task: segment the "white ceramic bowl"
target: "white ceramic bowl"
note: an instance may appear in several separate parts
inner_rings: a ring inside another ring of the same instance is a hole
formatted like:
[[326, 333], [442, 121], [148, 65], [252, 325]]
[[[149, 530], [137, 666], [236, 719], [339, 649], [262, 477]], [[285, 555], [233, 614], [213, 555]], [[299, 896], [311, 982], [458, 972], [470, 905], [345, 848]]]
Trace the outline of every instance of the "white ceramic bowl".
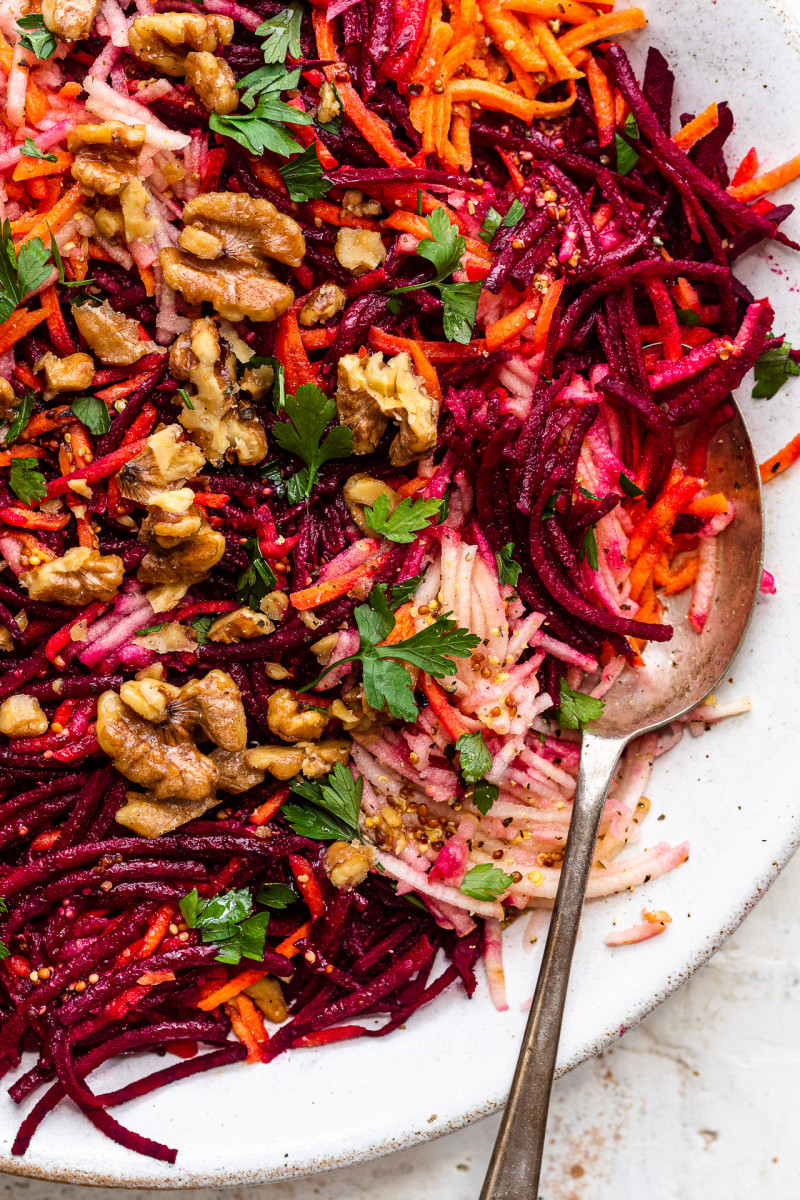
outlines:
[[[539, 953], [523, 953], [520, 942], [524, 919], [506, 937], [510, 1011], [497, 1014], [483, 985], [470, 1003], [453, 989], [384, 1041], [363, 1040], [285, 1055], [268, 1067], [234, 1066], [178, 1084], [125, 1106], [119, 1117], [131, 1128], [180, 1148], [174, 1168], [143, 1158], [107, 1141], [67, 1104], [48, 1118], [23, 1159], [10, 1158], [10, 1146], [21, 1112], [0, 1093], [0, 1170], [79, 1183], [170, 1188], [254, 1183], [323, 1170], [386, 1153], [442, 1134], [495, 1111], [504, 1101], [526, 1015], [521, 1006], [532, 994]], [[720, 696], [752, 695], [753, 713], [733, 719], [695, 741], [688, 737], [657, 766], [647, 791], [652, 803], [642, 842], [691, 840], [691, 858], [681, 869], [633, 893], [590, 904], [584, 919], [562, 1037], [560, 1070], [567, 1070], [623, 1034], [683, 982], [718, 947], [765, 891], [800, 840], [800, 798], [796, 784], [797, 598], [800, 591], [800, 467], [765, 488], [766, 565], [776, 576], [778, 595], [761, 599], [746, 644]], [[767, 0], [726, 0], [726, 4], [663, 0], [647, 4], [649, 28], [626, 41], [639, 68], [648, 44], [657, 44], [677, 73], [673, 126], [680, 111], [698, 111], [714, 100], [729, 100], [736, 119], [731, 163], [755, 144], [766, 167], [800, 152], [800, 16]], [[757, 296], [769, 293], [777, 310], [776, 329], [800, 343], [800, 259], [774, 245], [750, 255], [738, 268]], [[793, 380], [771, 401], [750, 401], [747, 386], [740, 395], [760, 459], [777, 450], [800, 429], [800, 380]], [[602, 941], [614, 921], [623, 927], [636, 921], [643, 904], [670, 911], [674, 922], [663, 936], [638, 946], [609, 950]], [[141, 1074], [139, 1060], [105, 1068], [101, 1090]], [[787, 227], [800, 236], [800, 214]]]

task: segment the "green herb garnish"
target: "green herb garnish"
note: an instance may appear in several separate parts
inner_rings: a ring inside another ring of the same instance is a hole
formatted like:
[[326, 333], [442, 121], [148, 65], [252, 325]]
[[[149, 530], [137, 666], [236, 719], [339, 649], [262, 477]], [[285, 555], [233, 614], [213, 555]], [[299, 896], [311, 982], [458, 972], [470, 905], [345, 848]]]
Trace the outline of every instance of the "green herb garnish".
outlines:
[[574, 690], [562, 679], [560, 683], [560, 705], [558, 711], [558, 721], [561, 728], [576, 729], [583, 728], [586, 723], [596, 720], [603, 714], [604, 704], [602, 700], [589, 696], [579, 691]]
[[269, 564], [262, 554], [258, 539], [254, 536], [243, 543], [243, 548], [247, 553], [250, 561], [248, 566], [240, 575], [237, 582], [237, 597], [242, 605], [258, 611], [261, 600], [277, 587], [277, 579]]
[[273, 428], [273, 436], [282, 449], [299, 457], [308, 467], [308, 481], [305, 488], [305, 496], [310, 495], [320, 466], [331, 459], [346, 458], [352, 453], [352, 431], [344, 426], [337, 426], [324, 437], [325, 431], [336, 410], [335, 401], [327, 398], [323, 392], [313, 384], [304, 384], [297, 388], [296, 396], [286, 395], [284, 411], [289, 420], [277, 422]]
[[37, 59], [42, 60], [50, 58], [55, 52], [57, 48], [57, 41], [52, 32], [45, 26], [43, 17], [39, 12], [17, 18], [16, 24], [21, 29], [25, 31], [19, 39], [20, 45], [34, 54]]
[[461, 883], [460, 889], [462, 893], [478, 901], [492, 901], [507, 891], [513, 881], [512, 877], [504, 872], [498, 867], [488, 864], [481, 864], [470, 869], [465, 875]]
[[790, 376], [800, 375], [800, 366], [790, 357], [791, 345], [788, 341], [783, 341], [781, 346], [761, 353], [754, 367], [755, 385], [752, 391], [752, 397], [770, 399], [780, 390]]
[[496, 564], [500, 583], [505, 585], [516, 586], [521, 570], [520, 564], [513, 557], [515, 546], [511, 542], [505, 545], [495, 555]]
[[79, 421], [87, 427], [93, 435], [102, 435], [109, 431], [111, 420], [107, 405], [104, 401], [95, 396], [83, 396], [73, 401], [70, 408]]
[[295, 777], [290, 783], [291, 790], [307, 801], [309, 806], [303, 807], [286, 802], [281, 807], [280, 812], [296, 833], [320, 840], [362, 840], [358, 825], [363, 789], [363, 778], [354, 779], [349, 768], [339, 762], [323, 780], [313, 781]]
[[0, 247], [0, 323], [7, 321], [26, 295], [38, 288], [48, 279], [52, 270], [49, 251], [38, 236], [20, 245], [19, 250], [15, 249], [10, 223], [7, 219], [2, 225]]
[[[618, 174], [625, 176], [635, 167], [639, 160], [639, 153], [626, 142], [621, 135], [615, 132], [615, 148]], [[624, 129], [628, 137], [638, 139], [639, 135], [638, 127], [633, 114], [629, 113], [626, 119]]]
[[382, 493], [377, 498], [373, 507], [364, 509], [364, 517], [369, 528], [392, 541], [399, 543], [412, 543], [418, 532], [426, 528], [441, 507], [441, 500], [433, 499], [413, 502], [410, 498], [403, 499], [391, 513], [389, 509], [389, 497]]
[[395, 295], [426, 288], [433, 288], [439, 291], [443, 306], [443, 326], [446, 339], [467, 345], [471, 338], [482, 286], [481, 282], [453, 283], [445, 282], [459, 266], [466, 247], [465, 239], [451, 223], [443, 208], [438, 208], [425, 217], [431, 236], [418, 242], [416, 253], [430, 261], [436, 271], [433, 280], [395, 289], [389, 295]]
[[31, 137], [26, 137], [23, 142], [22, 149], [23, 156], [38, 160], [54, 163], [58, 161], [58, 156], [55, 154], [42, 152]]
[[199, 930], [203, 944], [213, 944], [218, 948], [217, 961], [237, 965], [243, 957], [257, 961], [263, 960], [266, 930], [271, 916], [266, 912], [253, 914], [253, 899], [248, 889], [231, 890], [209, 899], [201, 899], [196, 887], [180, 901], [179, 907], [187, 926]]
[[324, 177], [315, 142], [312, 142], [308, 147], [278, 171], [287, 187], [291, 199], [298, 203], [325, 196], [333, 185]]
[[34, 502], [44, 499], [47, 494], [47, 486], [44, 476], [37, 470], [37, 459], [33, 457], [11, 458], [10, 465], [9, 486], [18, 498], [25, 504], [29, 506]]

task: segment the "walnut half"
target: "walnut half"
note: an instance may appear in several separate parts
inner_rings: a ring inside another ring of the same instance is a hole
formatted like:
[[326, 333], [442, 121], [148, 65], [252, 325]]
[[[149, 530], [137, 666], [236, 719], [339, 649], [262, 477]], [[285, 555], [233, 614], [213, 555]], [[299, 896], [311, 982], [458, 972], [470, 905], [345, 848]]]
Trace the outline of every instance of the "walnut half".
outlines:
[[137, 16], [130, 25], [129, 36], [132, 51], [141, 60], [158, 68], [163, 74], [175, 77], [184, 76], [187, 56], [192, 51], [212, 53], [220, 46], [230, 43], [234, 30], [234, 24], [232, 18], [218, 15], [184, 12], [167, 12]]
[[338, 382], [336, 398], [339, 421], [353, 431], [353, 450], [356, 455], [371, 453], [375, 450], [391, 419], [399, 423], [400, 429], [390, 446], [390, 461], [396, 466], [403, 466], [429, 453], [436, 444], [439, 404], [428, 392], [422, 379], [414, 371], [410, 355], [405, 351], [384, 362], [383, 353], [376, 352], [363, 359], [354, 353], [341, 357], [338, 366]]
[[41, 10], [44, 26], [58, 37], [66, 41], [76, 41], [88, 36], [101, 5], [101, 0], [42, 0]]
[[110, 366], [132, 365], [144, 356], [156, 352], [165, 353], [164, 348], [156, 346], [151, 340], [139, 340], [139, 323], [112, 308], [107, 300], [98, 305], [87, 304], [73, 306], [72, 315], [80, 333], [90, 348], [103, 363]]
[[70, 549], [62, 556], [40, 564], [20, 576], [20, 581], [27, 589], [31, 599], [56, 602], [69, 607], [83, 606], [94, 600], [109, 601], [113, 599], [122, 583], [124, 572], [123, 560], [115, 555], [102, 556], [96, 549], [78, 546]]
[[114, 119], [97, 124], [84, 124], [76, 126], [68, 136], [68, 149], [75, 157], [71, 167], [72, 177], [89, 193], [113, 196], [120, 194], [127, 185], [138, 177], [139, 155], [145, 141], [146, 131], [144, 125], [128, 125]]
[[191, 304], [211, 303], [220, 315], [235, 323], [248, 317], [255, 321], [270, 321], [281, 315], [295, 299], [292, 289], [275, 278], [269, 270], [270, 259], [298, 267], [305, 253], [305, 239], [297, 222], [281, 213], [268, 201], [241, 193], [204, 193], [190, 201], [183, 210], [184, 228], [179, 238], [179, 246], [162, 249], [159, 258], [165, 281]]

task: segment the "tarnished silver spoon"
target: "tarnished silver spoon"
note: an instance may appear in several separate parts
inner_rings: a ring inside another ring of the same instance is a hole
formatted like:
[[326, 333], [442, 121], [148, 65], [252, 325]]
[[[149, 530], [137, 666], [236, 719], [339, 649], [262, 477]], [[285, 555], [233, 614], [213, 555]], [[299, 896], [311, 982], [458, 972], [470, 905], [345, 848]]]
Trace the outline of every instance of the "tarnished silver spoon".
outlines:
[[718, 570], [711, 612], [701, 635], [688, 623], [686, 594], [671, 598], [668, 617], [676, 632], [669, 643], [649, 643], [643, 669], [625, 672], [605, 699], [603, 715], [583, 734], [579, 775], [559, 885], [532, 1005], [507, 1104], [479, 1200], [537, 1200], [548, 1110], [572, 959], [601, 816], [615, 767], [627, 742], [687, 713], [709, 694], [724, 676], [746, 633], [760, 585], [763, 535], [759, 470], [744, 421], [737, 407], [734, 418], [716, 434], [709, 451], [707, 477], [710, 490], [723, 492], [736, 503], [736, 517], [719, 538]]

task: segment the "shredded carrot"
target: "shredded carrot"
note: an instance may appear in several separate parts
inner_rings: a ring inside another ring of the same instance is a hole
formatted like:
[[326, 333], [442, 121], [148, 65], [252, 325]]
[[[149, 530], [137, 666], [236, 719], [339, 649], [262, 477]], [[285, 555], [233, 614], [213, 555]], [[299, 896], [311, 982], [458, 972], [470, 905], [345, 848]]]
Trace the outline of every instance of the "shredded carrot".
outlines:
[[690, 121], [672, 136], [672, 141], [686, 151], [692, 147], [700, 140], [716, 128], [719, 123], [718, 105], [714, 102]]
[[542, 303], [536, 322], [532, 347], [535, 354], [544, 351], [553, 317], [566, 281], [564, 277], [554, 281], [550, 285]]
[[309, 935], [312, 928], [312, 921], [307, 921], [302, 924], [274, 948], [276, 953], [280, 954], [287, 958], [293, 957], [300, 952], [295, 944]]
[[503, 0], [503, 7], [516, 11], [533, 14], [545, 20], [561, 20], [573, 25], [594, 21], [597, 15], [595, 9], [576, 0]]
[[567, 57], [571, 57], [577, 50], [595, 41], [636, 29], [642, 29], [646, 24], [646, 17], [640, 8], [634, 7], [613, 13], [582, 23], [558, 39], [559, 48]]
[[672, 595], [684, 590], [694, 582], [697, 576], [699, 567], [699, 558], [696, 554], [683, 565], [679, 570], [672, 574], [666, 584], [665, 590], [667, 595]]
[[13, 61], [13, 48], [3, 35], [4, 34], [0, 33], [0, 67], [7, 76], [10, 72]]
[[760, 465], [761, 482], [765, 483], [788, 468], [800, 457], [800, 433], [777, 453]]
[[[396, 144], [388, 125], [376, 114], [367, 109], [358, 93], [350, 83], [337, 82], [336, 86], [345, 111], [356, 127], [376, 152], [388, 165], [398, 167], [413, 167], [414, 163]], [[321, 10], [315, 8], [312, 17], [320, 59], [330, 62], [336, 61], [339, 57], [333, 36], [332, 27]], [[334, 78], [333, 66], [327, 66], [325, 70], [326, 77], [330, 83]]]
[[270, 798], [252, 812], [249, 819], [251, 823], [259, 827], [265, 825], [272, 818], [289, 796], [289, 791], [288, 787], [283, 787], [278, 789]]
[[316, 920], [323, 916], [325, 911], [325, 905], [322, 894], [310, 864], [301, 855], [291, 854], [288, 857], [290, 867], [303, 899], [309, 910], [312, 920]]
[[137, 263], [137, 270], [148, 297], [152, 297], [155, 293], [155, 280], [154, 273], [151, 267], [141, 266]]
[[42, 177], [60, 174], [69, 168], [73, 160], [73, 156], [64, 151], [54, 151], [57, 160], [51, 163], [43, 159], [25, 158], [17, 163], [12, 174], [12, 179], [17, 182]]
[[248, 968], [228, 980], [224, 984], [205, 995], [197, 1005], [200, 1010], [208, 1012], [239, 995], [244, 990], [267, 975], [267, 971], [261, 968]]
[[[38, 236], [48, 245], [50, 240], [50, 229], [54, 232], [66, 223], [74, 214], [85, 198], [80, 186], [75, 184], [60, 198], [46, 214], [40, 216], [35, 223], [25, 234], [24, 238], [26, 242]], [[12, 234], [16, 235], [18, 222], [11, 222]]]
[[304, 346], [307, 351], [326, 348], [333, 343], [336, 338], [338, 330], [335, 326], [331, 328], [321, 328], [311, 329], [301, 328], [300, 335]]
[[262, 1060], [260, 1044], [242, 1013], [238, 1004], [234, 1001], [226, 1004], [226, 1009], [234, 1032], [239, 1041], [247, 1047], [247, 1062], [258, 1062]]
[[516, 61], [523, 70], [530, 73], [547, 71], [547, 61], [536, 45], [527, 28], [513, 12], [503, 7], [499, 0], [479, 0], [481, 11], [487, 28], [498, 48], [509, 62]]
[[275, 339], [274, 352], [280, 362], [284, 364], [286, 389], [293, 394], [300, 385], [311, 383], [319, 385], [317, 370], [309, 359], [301, 335], [295, 305], [284, 313], [279, 322]]
[[416, 477], [397, 489], [399, 495], [403, 498], [412, 496], [418, 491], [428, 486], [429, 480], [420, 477]]
[[395, 612], [395, 626], [379, 645], [393, 645], [412, 636], [415, 631], [415, 621], [412, 615], [413, 601], [408, 601]]
[[388, 552], [384, 552], [347, 573], [290, 594], [292, 606], [299, 611], [307, 611], [345, 595], [356, 583], [369, 581], [384, 564], [388, 556]]
[[32, 311], [23, 308], [18, 310], [5, 322], [0, 327], [0, 354], [2, 354], [38, 325], [47, 318], [47, 312], [43, 309]]
[[729, 508], [728, 500], [723, 493], [717, 493], [710, 495], [697, 497], [684, 507], [683, 512], [708, 519], [713, 516], [727, 513]]
[[47, 116], [48, 102], [47, 93], [29, 76], [27, 83], [25, 102], [26, 115], [29, 123], [35, 127]]
[[82, 86], [79, 82], [71, 81], [64, 84], [58, 93], [59, 97], [67, 99], [74, 99], [78, 97], [82, 89]]
[[262, 160], [250, 158], [248, 161], [250, 167], [258, 179], [269, 187], [283, 195], [288, 196], [288, 191], [284, 182], [277, 170]]
[[423, 672], [420, 676], [420, 685], [426, 696], [430, 706], [446, 733], [452, 741], [457, 741], [462, 734], [469, 732], [468, 727], [457, 710], [451, 706], [444, 691], [434, 679]]
[[381, 226], [378, 220], [352, 215], [343, 210], [340, 206], [324, 200], [312, 200], [309, 206], [313, 217], [321, 220], [326, 224], [334, 226], [361, 229], [380, 230]]
[[781, 187], [800, 176], [800, 154], [779, 166], [738, 186], [731, 185], [727, 190], [729, 195], [743, 203], [749, 202]]
[[146, 958], [152, 955], [166, 935], [175, 914], [175, 909], [170, 905], [163, 905], [158, 908], [143, 937], [138, 954], [138, 958]]
[[671, 485], [638, 524], [630, 538], [628, 548], [628, 561], [633, 563], [659, 531], [671, 525], [684, 507], [704, 486], [704, 480], [687, 475]]
[[548, 24], [538, 16], [529, 16], [529, 26], [534, 34], [539, 48], [558, 79], [562, 80], [583, 78], [583, 72], [578, 69], [563, 52]]
[[751, 148], [744, 157], [735, 171], [731, 184], [733, 187], [737, 187], [753, 179], [758, 170], [759, 161], [757, 152], [755, 148]]
[[536, 319], [541, 306], [541, 294], [534, 290], [529, 293], [518, 306], [504, 317], [486, 326], [485, 331], [486, 346], [490, 352], [495, 350], [508, 341]]
[[630, 596], [636, 603], [640, 602], [644, 591], [651, 579], [656, 566], [664, 551], [661, 539], [656, 537], [637, 558], [633, 565], [629, 578]]
[[568, 110], [574, 102], [574, 96], [562, 101], [547, 103], [525, 99], [499, 84], [475, 79], [456, 79], [448, 86], [453, 102], [474, 102], [493, 111], [505, 112], [530, 124], [534, 118], [558, 115]]
[[598, 133], [599, 146], [606, 146], [613, 140], [616, 119], [613, 93], [607, 77], [605, 73], [594, 57], [588, 56], [584, 62], [584, 70], [592, 99]]
[[269, 1040], [260, 1011], [249, 996], [241, 994], [231, 1002], [238, 1011], [256, 1044], [260, 1047]]

